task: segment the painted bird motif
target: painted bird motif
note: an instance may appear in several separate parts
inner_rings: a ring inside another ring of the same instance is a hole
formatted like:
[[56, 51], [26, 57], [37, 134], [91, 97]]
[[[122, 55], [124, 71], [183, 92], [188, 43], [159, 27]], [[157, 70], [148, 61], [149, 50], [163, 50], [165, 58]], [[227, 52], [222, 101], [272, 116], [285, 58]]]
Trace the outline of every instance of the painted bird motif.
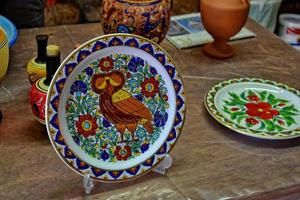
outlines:
[[139, 101], [133, 97], [127, 92], [122, 89], [125, 83], [125, 79], [123, 73], [119, 71], [115, 71], [105, 74], [94, 74], [92, 78], [91, 83], [92, 88], [95, 93], [99, 94], [99, 105], [100, 111], [107, 120], [116, 126], [117, 130], [120, 132], [121, 140], [120, 142], [124, 142], [124, 133], [126, 129], [131, 132], [132, 140], [136, 140], [134, 133], [136, 131], [138, 124], [143, 125], [149, 134], [153, 133], [153, 127], [152, 123], [153, 119], [152, 115], [149, 109], [143, 104]]

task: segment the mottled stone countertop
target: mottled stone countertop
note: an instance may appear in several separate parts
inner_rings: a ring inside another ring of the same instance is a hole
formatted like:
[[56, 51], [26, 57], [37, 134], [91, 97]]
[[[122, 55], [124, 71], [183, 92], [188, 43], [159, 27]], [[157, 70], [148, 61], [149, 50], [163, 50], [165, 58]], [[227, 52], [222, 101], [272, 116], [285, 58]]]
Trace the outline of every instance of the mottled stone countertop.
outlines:
[[283, 199], [295, 199], [300, 198], [300, 139], [285, 141], [266, 141], [243, 136], [232, 131], [217, 123], [206, 111], [203, 104], [203, 98], [206, 91], [217, 82], [227, 79], [238, 77], [257, 77], [282, 82], [300, 90], [300, 53], [290, 47], [273, 34], [251, 21], [247, 21], [247, 27], [257, 34], [255, 38], [232, 42], [238, 53], [232, 59], [224, 60], [211, 59], [203, 54], [201, 47], [178, 50], [165, 39], [161, 45], [175, 60], [182, 73], [188, 100], [186, 121], [184, 129], [179, 140], [171, 154], [174, 159], [173, 165], [167, 172], [165, 176], [151, 172], [142, 177], [125, 183], [111, 184], [98, 183], [90, 195], [85, 195], [82, 185], [82, 177], [70, 170], [60, 159], [56, 154], [51, 145], [44, 127], [36, 121], [31, 113], [28, 99], [29, 83], [25, 74], [25, 66], [28, 60], [35, 55], [36, 47], [34, 38], [36, 34], [45, 33], [50, 35], [49, 43], [56, 43], [61, 47], [63, 59], [73, 50], [75, 43], [82, 43], [92, 38], [103, 34], [99, 23], [93, 24], [62, 26], [19, 30], [19, 36], [17, 41], [10, 52], [10, 63], [8, 72], [0, 86], [0, 107], [5, 117], [0, 124], [0, 199], [43, 199], [47, 198], [62, 199], [74, 198], [99, 199], [220, 199], [228, 198], [269, 199], [284, 197]]

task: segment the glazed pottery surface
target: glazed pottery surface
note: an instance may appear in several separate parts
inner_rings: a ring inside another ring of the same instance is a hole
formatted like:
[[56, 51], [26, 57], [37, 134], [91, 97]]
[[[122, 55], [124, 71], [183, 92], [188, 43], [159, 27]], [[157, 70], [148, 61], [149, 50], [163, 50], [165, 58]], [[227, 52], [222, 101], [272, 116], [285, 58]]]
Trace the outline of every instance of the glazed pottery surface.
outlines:
[[45, 124], [45, 106], [48, 88], [48, 86], [44, 84], [44, 82], [46, 78], [45, 77], [40, 79], [33, 84], [32, 83], [31, 89], [29, 95], [29, 102], [31, 105], [32, 113], [33, 113], [35, 117], [40, 123]]
[[0, 83], [1, 81], [5, 75], [7, 71], [9, 59], [9, 52], [8, 41], [5, 33], [3, 29], [0, 26]]
[[128, 180], [146, 173], [156, 166], [173, 147], [179, 136], [183, 125], [185, 114], [185, 99], [182, 81], [173, 61], [169, 55], [160, 47], [152, 41], [137, 35], [127, 34], [110, 34], [93, 39], [85, 43], [66, 58], [55, 75], [49, 89], [46, 106], [46, 124], [50, 139], [55, 150], [65, 163], [72, 169], [81, 175], [88, 174], [95, 180], [112, 182]]
[[37, 81], [37, 80], [46, 76], [46, 64], [44, 63], [38, 63], [34, 60], [36, 60], [36, 58], [34, 58], [29, 61], [27, 66], [27, 70], [26, 72], [29, 80], [31, 84], [32, 84]]
[[16, 41], [17, 37], [17, 30], [15, 26], [10, 20], [5, 17], [1, 15], [0, 16], [0, 27], [2, 27], [5, 32], [8, 39], [9, 47], [12, 47]]
[[32, 112], [36, 118], [40, 123], [45, 124], [45, 106], [48, 89], [52, 78], [58, 68], [60, 64], [60, 54], [59, 47], [56, 45], [48, 45], [47, 48], [47, 54], [46, 61], [47, 73], [46, 77], [41, 78], [32, 84], [31, 89], [29, 93], [29, 102], [31, 106], [32, 110]]
[[205, 105], [210, 114], [218, 121], [225, 126], [237, 132], [254, 137], [268, 139], [288, 139], [298, 137], [300, 136], [300, 92], [297, 90], [286, 85], [267, 80], [252, 78], [242, 78], [240, 79], [233, 79], [224, 81], [216, 85], [209, 90], [205, 98]]
[[230, 57], [234, 55], [234, 51], [232, 47], [227, 44], [229, 38], [233, 36], [241, 30], [247, 19], [249, 11], [250, 5], [249, 0], [225, 0], [227, 1], [219, 0], [201, 0], [200, 5], [200, 11], [203, 23], [204, 26], [208, 33], [210, 33], [215, 40], [213, 43], [207, 44], [204, 48], [204, 52], [211, 56], [219, 58], [226, 58]]
[[170, 20], [170, 0], [108, 0], [103, 0], [101, 14], [102, 19], [101, 20], [102, 26], [105, 33], [131, 33], [145, 37], [159, 44], [164, 38], [169, 28]]
[[36, 36], [37, 48], [37, 57], [34, 58], [29, 61], [27, 65], [26, 72], [28, 78], [31, 84], [32, 84], [37, 81], [37, 80], [46, 76], [46, 48], [48, 41], [48, 36], [46, 35], [38, 35]]

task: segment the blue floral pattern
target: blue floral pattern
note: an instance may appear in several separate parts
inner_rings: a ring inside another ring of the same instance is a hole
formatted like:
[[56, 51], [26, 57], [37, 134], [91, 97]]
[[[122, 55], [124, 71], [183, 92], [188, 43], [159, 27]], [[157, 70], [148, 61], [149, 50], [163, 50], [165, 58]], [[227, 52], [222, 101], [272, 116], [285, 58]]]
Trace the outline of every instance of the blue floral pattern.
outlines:
[[166, 123], [168, 118], [168, 114], [165, 112], [157, 111], [154, 116], [154, 122], [157, 127], [163, 127]]
[[93, 73], [94, 72], [92, 68], [91, 67], [87, 67], [85, 70], [86, 75], [91, 76]]
[[132, 57], [129, 62], [128, 65], [128, 69], [132, 72], [136, 72], [138, 71], [138, 67], [143, 67], [144, 65], [144, 60], [138, 57]]
[[125, 25], [118, 25], [117, 30], [118, 33], [129, 33], [130, 32], [129, 28]]
[[87, 93], [87, 88], [86, 84], [82, 81], [78, 81], [78, 80], [76, 81], [72, 84], [70, 92], [72, 95], [75, 94], [78, 96], [80, 96], [80, 93], [85, 94]]

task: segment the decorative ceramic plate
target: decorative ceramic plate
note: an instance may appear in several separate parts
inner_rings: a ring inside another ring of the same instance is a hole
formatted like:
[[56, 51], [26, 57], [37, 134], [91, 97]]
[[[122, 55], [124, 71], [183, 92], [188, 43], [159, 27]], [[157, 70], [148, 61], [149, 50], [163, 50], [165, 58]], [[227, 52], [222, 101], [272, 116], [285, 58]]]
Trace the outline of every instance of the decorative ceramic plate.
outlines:
[[93, 179], [101, 181], [120, 181], [136, 177], [147, 172], [160, 162], [175, 144], [182, 128], [185, 115], [185, 100], [182, 81], [171, 57], [160, 47], [149, 40], [142, 37], [129, 34], [112, 34], [93, 39], [84, 44], [68, 56], [59, 68], [52, 81], [49, 88], [46, 106], [46, 124], [53, 147], [65, 163], [81, 175], [88, 173]]
[[250, 136], [268, 139], [288, 139], [298, 137], [300, 136], [300, 92], [297, 90], [286, 85], [267, 80], [252, 78], [241, 78], [239, 79], [233, 79], [224, 81], [211, 88], [207, 93], [205, 97], [205, 105], [210, 114], [219, 122], [225, 126], [237, 132]]
[[11, 21], [4, 17], [5, 16], [0, 15], [0, 28], [1, 26], [4, 30], [8, 38], [9, 43], [9, 47], [12, 47], [14, 44], [16, 40], [17, 36], [17, 30], [15, 26]]

